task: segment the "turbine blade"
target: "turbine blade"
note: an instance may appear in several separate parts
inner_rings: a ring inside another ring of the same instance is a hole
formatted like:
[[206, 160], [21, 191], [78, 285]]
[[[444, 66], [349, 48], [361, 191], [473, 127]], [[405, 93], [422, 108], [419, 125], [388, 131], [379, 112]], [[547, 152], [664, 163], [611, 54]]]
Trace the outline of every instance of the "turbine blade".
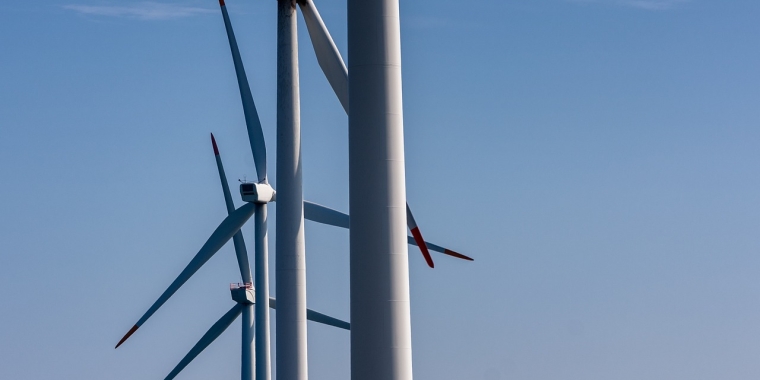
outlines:
[[[350, 330], [350, 323], [333, 317], [328, 316], [319, 312], [307, 308], [307, 319], [315, 322], [336, 327], [347, 330]], [[270, 296], [269, 301], [269, 308], [276, 310], [276, 299]]]
[[[438, 252], [454, 257], [470, 261], [474, 261], [474, 259], [470, 257], [454, 251], [437, 245], [429, 242], [424, 242], [430, 250]], [[414, 238], [410, 236], [408, 239], [408, 243], [412, 245], [418, 245]]]
[[120, 345], [167, 301], [174, 293], [234, 235], [253, 214], [255, 209], [255, 204], [251, 203], [246, 203], [231, 214], [220, 224], [196, 255], [180, 274], [140, 319], [136, 324], [122, 339], [117, 345], [116, 348]]
[[242, 232], [239, 229], [233, 236], [232, 238], [235, 249], [237, 260], [243, 283], [252, 284], [253, 280], [248, 259], [248, 256], [246, 247]]
[[415, 241], [417, 246], [419, 247], [424, 258], [430, 268], [434, 268], [434, 263], [423, 238], [409, 207], [408, 202], [406, 206], [407, 219], [407, 223], [410, 230]]
[[[304, 201], [304, 215], [305, 219], [320, 223], [348, 229], [350, 224], [350, 216], [342, 212], [308, 201]], [[473, 261], [473, 259], [467, 256], [429, 242], [423, 240], [428, 249], [462, 259]], [[408, 243], [415, 246], [420, 246], [414, 237], [408, 236]]]
[[[240, 230], [233, 235], [233, 241], [238, 264], [242, 279], [244, 283], [252, 283], [252, 277], [246, 248], [242, 233]], [[228, 214], [232, 214], [235, 209], [228, 183], [217, 144], [212, 132], [211, 138], [213, 149], [224, 196], [226, 206]]]
[[220, 0], [220, 5], [228, 38], [240, 92], [248, 134], [259, 182], [267, 182], [266, 149], [263, 132], [259, 117], [254, 102], [233, 30], [231, 24], [224, 0]]
[[165, 380], [170, 380], [174, 378], [196, 357], [230, 326], [229, 325], [241, 314], [244, 305], [237, 304], [223, 316], [211, 327], [188, 353], [166, 377]]
[[319, 64], [327, 79], [342, 105], [346, 113], [348, 113], [348, 72], [340, 53], [322, 19], [314, 3], [310, 0], [298, 1], [303, 15], [314, 50]]
[[336, 318], [332, 317], [326, 315], [310, 309], [307, 309], [307, 319], [315, 322], [339, 328], [346, 330], [350, 330], [350, 323], [341, 320]]
[[[308, 201], [304, 201], [304, 215], [305, 219], [320, 223], [348, 229], [350, 223], [350, 219], [349, 215], [333, 209]], [[429, 242], [422, 240], [428, 249], [465, 260], [474, 261], [473, 259], [465, 255]], [[419, 246], [417, 241], [413, 236], [408, 236], [408, 242], [410, 245]], [[416, 226], [416, 222], [413, 224]]]
[[350, 219], [349, 215], [309, 201], [304, 201], [304, 218], [313, 221], [324, 224], [345, 228], [349, 229]]
[[116, 345], [115, 348], [117, 348], [133, 334], [139, 327], [138, 325], [134, 325]]

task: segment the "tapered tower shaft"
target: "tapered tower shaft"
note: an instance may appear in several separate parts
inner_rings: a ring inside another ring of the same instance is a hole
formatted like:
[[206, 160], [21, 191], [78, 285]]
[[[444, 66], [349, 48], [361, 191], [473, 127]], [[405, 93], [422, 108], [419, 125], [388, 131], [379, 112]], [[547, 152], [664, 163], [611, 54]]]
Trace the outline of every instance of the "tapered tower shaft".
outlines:
[[277, 376], [279, 380], [308, 380], [307, 355], [306, 286], [303, 205], [299, 89], [296, 0], [278, 0], [277, 43], [277, 175], [276, 266], [277, 311], [276, 316], [277, 333], [276, 356]]
[[406, 218], [406, 205], [399, 10], [398, 0], [347, 0], [348, 8], [349, 136], [350, 243], [351, 339], [351, 378], [355, 380], [412, 380], [412, 358]]
[[254, 317], [254, 305], [249, 304], [243, 306], [242, 313], [242, 332], [241, 367], [241, 380], [255, 380], [255, 373], [254, 340], [255, 336]]
[[255, 311], [255, 368], [256, 380], [271, 380], [269, 307], [268, 303], [269, 297], [268, 259], [267, 204], [255, 204], [256, 208], [254, 217], [255, 231], [255, 238], [254, 242], [255, 246], [255, 295], [256, 303], [254, 307]]

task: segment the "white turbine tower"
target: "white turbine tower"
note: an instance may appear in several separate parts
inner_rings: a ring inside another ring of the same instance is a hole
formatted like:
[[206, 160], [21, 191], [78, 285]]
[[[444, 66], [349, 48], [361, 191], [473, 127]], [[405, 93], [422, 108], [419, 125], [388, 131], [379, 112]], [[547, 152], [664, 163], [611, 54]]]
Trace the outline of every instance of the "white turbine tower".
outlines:
[[404, 242], [403, 224], [407, 224], [413, 236], [406, 239], [408, 243], [418, 245], [428, 265], [435, 266], [427, 248], [466, 260], [472, 259], [451, 250], [424, 241], [406, 200], [405, 193], [399, 11], [398, 0], [348, 0], [349, 70], [345, 64], [312, 0], [299, 0], [318, 62], [342, 105], [349, 115], [349, 165], [350, 209], [352, 217], [316, 204], [306, 203], [304, 209], [306, 219], [351, 229], [351, 371], [353, 379], [412, 379], [412, 374], [407, 252]]
[[277, 183], [280, 190], [278, 194], [276, 252], [276, 284], [279, 309], [276, 315], [277, 329], [276, 362], [277, 376], [279, 380], [308, 380], [306, 305], [306, 269], [304, 232], [299, 91], [297, 26], [297, 16], [294, 0], [277, 0], [277, 13]]
[[347, 0], [348, 36], [349, 110], [349, 193], [350, 227], [351, 370], [351, 378], [357, 380], [409, 380], [413, 378], [407, 241], [406, 236], [406, 203], [403, 122], [399, 8], [398, 0]]
[[[348, 71], [341, 55], [319, 13], [312, 0], [299, 0], [299, 2], [318, 62], [345, 111], [349, 113], [349, 90]], [[407, 224], [427, 264], [432, 268], [434, 263], [419, 229], [412, 215], [411, 209], [406, 204]]]

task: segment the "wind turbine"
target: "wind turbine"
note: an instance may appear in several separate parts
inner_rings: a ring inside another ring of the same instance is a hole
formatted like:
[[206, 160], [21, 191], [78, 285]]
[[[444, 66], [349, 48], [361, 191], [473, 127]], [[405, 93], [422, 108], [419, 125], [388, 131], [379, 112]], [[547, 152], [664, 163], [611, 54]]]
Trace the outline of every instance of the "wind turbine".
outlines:
[[[248, 135], [258, 178], [257, 183], [245, 183], [241, 185], [241, 193], [246, 204], [233, 211], [222, 222], [189, 264], [169, 287], [118, 343], [117, 347], [133, 334], [183, 284], [228, 241], [233, 237], [254, 213], [255, 239], [254, 237], [255, 299], [262, 300], [269, 300], [268, 259], [267, 218], [267, 203], [274, 201], [275, 192], [269, 184], [267, 177], [266, 148], [261, 125], [247, 79], [224, 0], [219, 0], [221, 10], [236, 73]], [[256, 378], [260, 380], [269, 380], [271, 376], [269, 317], [267, 302], [257, 302], [254, 307], [255, 321], [255, 346]]]
[[[255, 297], [260, 300], [269, 298], [268, 270], [267, 203], [274, 200], [275, 192], [269, 184], [267, 179], [266, 148], [261, 125], [247, 79], [224, 0], [219, 0], [240, 91], [247, 130], [258, 178], [258, 183], [247, 183], [240, 186], [246, 204], [230, 213], [214, 232], [191, 262], [179, 276], [127, 334], [122, 339], [117, 346], [121, 344], [133, 333], [193, 274], [231, 238], [233, 237], [254, 213], [255, 237], [254, 241], [255, 261]], [[256, 377], [260, 380], [268, 380], [270, 376], [270, 359], [269, 316], [266, 303], [258, 302], [255, 307], [256, 361]]]
[[[298, 3], [301, 9], [318, 62], [330, 85], [338, 98], [346, 113], [349, 113], [349, 74], [342, 57], [316, 7], [312, 0], [299, 0]], [[414, 241], [414, 245], [418, 246], [428, 266], [433, 268], [434, 264], [428, 247], [413, 216], [411, 209], [407, 202], [406, 207], [406, 222]], [[445, 248], [438, 246], [440, 252], [444, 253]], [[472, 259], [467, 257], [468, 261]], [[449, 250], [449, 252], [457, 253]]]
[[[239, 230], [233, 237], [237, 259], [244, 283], [230, 286], [231, 294], [233, 299], [237, 304], [218, 320], [168, 375], [164, 380], [171, 380], [181, 371], [201, 352], [222, 333], [242, 313], [243, 317], [242, 322], [242, 340], [241, 379], [254, 379], [253, 370], [254, 359], [252, 354], [254, 333], [253, 312], [253, 304], [255, 304], [255, 296], [251, 288], [251, 275], [245, 246], [241, 232]], [[226, 176], [216, 142], [212, 133], [211, 138], [220, 179], [228, 212], [233, 212], [234, 208]], [[350, 330], [350, 324], [346, 322], [309, 309], [307, 309], [307, 319], [343, 329]], [[276, 300], [270, 297], [268, 303], [269, 308], [276, 309]]]
[[[276, 302], [275, 298], [269, 298], [267, 302], [256, 302], [255, 293], [252, 284], [252, 278], [242, 232], [239, 230], [232, 236], [238, 265], [243, 283], [230, 285], [231, 295], [236, 304], [217, 321], [179, 363], [174, 368], [165, 379], [169, 380], [174, 378], [199, 354], [218, 337], [242, 314], [241, 380], [254, 380], [254, 341], [255, 334], [254, 311], [254, 305], [261, 304], [276, 310]], [[212, 133], [211, 138], [220, 180], [228, 213], [233, 214], [235, 210], [218, 147]], [[349, 323], [312, 310], [307, 308], [306, 318], [310, 320], [324, 324], [348, 330], [351, 328]], [[133, 328], [118, 344], [117, 348], [137, 329]], [[155, 311], [152, 306], [151, 310]], [[183, 273], [187, 273], [187, 269]], [[172, 284], [176, 284], [177, 280]]]
[[[406, 199], [404, 156], [399, 0], [347, 0], [349, 69], [344, 63], [312, 0], [298, 0], [300, 5], [319, 64], [349, 117], [349, 142], [350, 248], [351, 316], [352, 322], [351, 345], [351, 375], [353, 379], [370, 380], [379, 379], [412, 380], [411, 335], [407, 250], [403, 240], [413, 240], [419, 247], [428, 265], [432, 268], [434, 264], [428, 252], [429, 245], [424, 241]], [[435, 249], [463, 259], [470, 258], [436, 245]], [[405, 239], [404, 225], [411, 230], [413, 237]]]
[[[175, 377], [199, 354], [231, 325], [238, 316], [242, 313], [241, 380], [254, 380], [254, 341], [255, 336], [254, 313], [255, 295], [252, 288], [252, 278], [246, 249], [242, 233], [239, 229], [233, 236], [233, 241], [238, 265], [243, 283], [239, 286], [230, 286], [231, 295], [236, 304], [216, 322], [190, 351], [175, 367], [164, 380], [169, 380]], [[212, 145], [228, 214], [234, 213], [235, 209], [225, 172], [216, 142], [212, 133], [211, 135]]]
[[[255, 230], [255, 282], [256, 298], [261, 299], [269, 299], [268, 258], [267, 213], [267, 203], [274, 201], [275, 192], [269, 184], [267, 177], [266, 148], [261, 125], [248, 82], [231, 23], [224, 0], [219, 0], [237, 78], [245, 119], [250, 144], [258, 177], [258, 183], [242, 184], [241, 191], [245, 201], [255, 205], [255, 216], [254, 220]], [[255, 308], [256, 356], [256, 380], [269, 380], [271, 377], [269, 312], [266, 304], [259, 303]]]

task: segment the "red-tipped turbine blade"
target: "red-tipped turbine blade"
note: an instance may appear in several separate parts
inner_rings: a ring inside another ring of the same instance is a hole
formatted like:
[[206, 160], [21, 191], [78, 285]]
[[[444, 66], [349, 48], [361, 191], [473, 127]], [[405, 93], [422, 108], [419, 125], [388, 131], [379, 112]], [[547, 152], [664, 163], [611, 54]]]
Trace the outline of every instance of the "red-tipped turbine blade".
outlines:
[[256, 207], [254, 203], [246, 203], [227, 217], [222, 222], [211, 235], [195, 256], [179, 275], [152, 305], [144, 315], [138, 320], [133, 328], [122, 341], [128, 337], [151, 317], [175, 292], [238, 232], [249, 218], [253, 215]]
[[430, 268], [434, 268], [434, 263], [431, 256], [429, 252], [426, 244], [419, 230], [420, 229], [416, 227], [410, 230], [417, 244], [420, 249], [425, 260]]
[[[438, 252], [454, 257], [470, 261], [474, 261], [474, 259], [470, 257], [454, 251], [440, 246], [429, 242], [425, 242], [430, 250]], [[416, 242], [413, 243], [410, 238], [410, 244], [415, 244]]]
[[430, 268], [434, 268], [434, 264], [429, 252], [427, 245], [422, 236], [411, 212], [408, 202], [406, 206], [407, 220], [407, 224], [413, 236], [415, 241], [420, 249], [427, 263]]
[[444, 249], [444, 254], [452, 256], [458, 258], [470, 261], [474, 261], [474, 259], [465, 255], [459, 253], [448, 249]]
[[131, 336], [139, 327], [138, 325], [134, 325], [125, 335], [118, 343], [115, 347], [116, 348], [117, 348]]

